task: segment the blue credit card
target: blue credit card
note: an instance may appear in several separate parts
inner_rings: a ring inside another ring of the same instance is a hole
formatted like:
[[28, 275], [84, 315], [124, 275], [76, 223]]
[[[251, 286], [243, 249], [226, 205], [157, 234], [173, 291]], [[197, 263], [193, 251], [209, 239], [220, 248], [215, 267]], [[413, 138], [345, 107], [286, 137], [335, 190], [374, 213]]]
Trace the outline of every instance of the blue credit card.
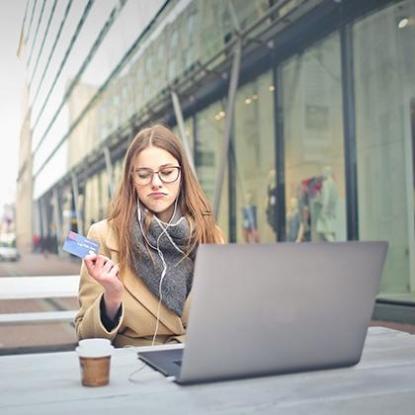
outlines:
[[86, 255], [93, 254], [98, 254], [99, 250], [99, 242], [89, 239], [84, 236], [72, 231], [70, 231], [65, 241], [63, 246], [63, 250], [78, 257], [83, 259]]

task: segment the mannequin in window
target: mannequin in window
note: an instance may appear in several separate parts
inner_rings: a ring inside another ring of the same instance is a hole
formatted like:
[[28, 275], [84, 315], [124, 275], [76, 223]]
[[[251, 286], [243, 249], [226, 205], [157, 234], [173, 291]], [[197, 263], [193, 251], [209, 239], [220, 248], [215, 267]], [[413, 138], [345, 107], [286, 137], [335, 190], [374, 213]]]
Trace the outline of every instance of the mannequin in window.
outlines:
[[266, 216], [267, 222], [271, 227], [276, 234], [277, 232], [276, 212], [277, 206], [277, 200], [276, 173], [274, 169], [271, 169], [268, 175], [267, 193], [266, 210]]
[[297, 191], [298, 195], [298, 200], [301, 222], [303, 225], [303, 232], [302, 241], [309, 241], [317, 239], [316, 232], [316, 224], [320, 209], [320, 204], [319, 200], [322, 180], [322, 176], [313, 176], [301, 181]]
[[301, 214], [300, 213], [298, 200], [296, 197], [292, 197], [289, 202], [289, 205], [287, 210], [286, 219], [286, 240], [289, 242], [300, 242], [303, 240], [304, 232], [304, 226], [302, 222]]
[[319, 240], [326, 241], [336, 241], [336, 217], [338, 196], [337, 187], [333, 177], [331, 166], [326, 166], [323, 170], [322, 175], [323, 179], [321, 188], [319, 201], [321, 206], [317, 220], [316, 227]]
[[245, 198], [246, 202], [244, 207], [242, 208], [243, 222], [243, 235], [245, 243], [259, 243], [260, 241], [258, 229], [257, 224], [257, 206], [254, 204], [252, 195], [251, 193], [247, 193]]

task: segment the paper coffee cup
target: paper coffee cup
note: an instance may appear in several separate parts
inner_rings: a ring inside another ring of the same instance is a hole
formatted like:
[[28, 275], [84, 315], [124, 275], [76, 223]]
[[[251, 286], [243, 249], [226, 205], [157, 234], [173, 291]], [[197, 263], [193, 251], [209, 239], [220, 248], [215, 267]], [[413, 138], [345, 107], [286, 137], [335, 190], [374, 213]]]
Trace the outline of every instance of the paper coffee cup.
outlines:
[[82, 385], [87, 386], [101, 386], [109, 384], [110, 366], [111, 356], [114, 349], [109, 340], [103, 339], [87, 339], [79, 342], [80, 345], [76, 349], [79, 359], [81, 371], [81, 377]]

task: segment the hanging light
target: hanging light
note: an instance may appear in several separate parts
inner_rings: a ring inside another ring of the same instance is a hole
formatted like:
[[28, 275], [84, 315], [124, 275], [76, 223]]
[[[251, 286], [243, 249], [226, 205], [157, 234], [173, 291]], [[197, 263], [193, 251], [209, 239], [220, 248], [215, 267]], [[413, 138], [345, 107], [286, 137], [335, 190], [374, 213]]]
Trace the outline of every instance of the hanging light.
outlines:
[[403, 17], [402, 20], [401, 18], [398, 24], [398, 28], [401, 29], [405, 28], [408, 24], [409, 23], [409, 19], [407, 17]]
[[226, 114], [225, 113], [224, 111], [221, 111], [217, 113], [214, 117], [216, 121], [219, 121], [224, 118]]

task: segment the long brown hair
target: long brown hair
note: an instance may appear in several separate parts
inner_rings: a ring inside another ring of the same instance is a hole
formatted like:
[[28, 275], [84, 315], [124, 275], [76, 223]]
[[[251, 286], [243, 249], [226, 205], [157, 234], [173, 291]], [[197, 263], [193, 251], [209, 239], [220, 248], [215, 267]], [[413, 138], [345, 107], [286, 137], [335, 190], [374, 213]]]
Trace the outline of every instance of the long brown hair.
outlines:
[[193, 172], [180, 141], [174, 133], [163, 125], [157, 124], [139, 132], [132, 141], [125, 156], [123, 170], [123, 177], [117, 193], [111, 205], [108, 219], [116, 234], [118, 240], [120, 265], [121, 270], [131, 263], [134, 248], [132, 243], [131, 230], [137, 207], [137, 197], [132, 174], [134, 161], [139, 153], [149, 146], [157, 147], [167, 151], [178, 161], [181, 168], [181, 188], [179, 194], [178, 206], [189, 222], [191, 230], [191, 235], [188, 248], [188, 254], [200, 243], [220, 243], [224, 241], [220, 230], [216, 225], [209, 202]]

